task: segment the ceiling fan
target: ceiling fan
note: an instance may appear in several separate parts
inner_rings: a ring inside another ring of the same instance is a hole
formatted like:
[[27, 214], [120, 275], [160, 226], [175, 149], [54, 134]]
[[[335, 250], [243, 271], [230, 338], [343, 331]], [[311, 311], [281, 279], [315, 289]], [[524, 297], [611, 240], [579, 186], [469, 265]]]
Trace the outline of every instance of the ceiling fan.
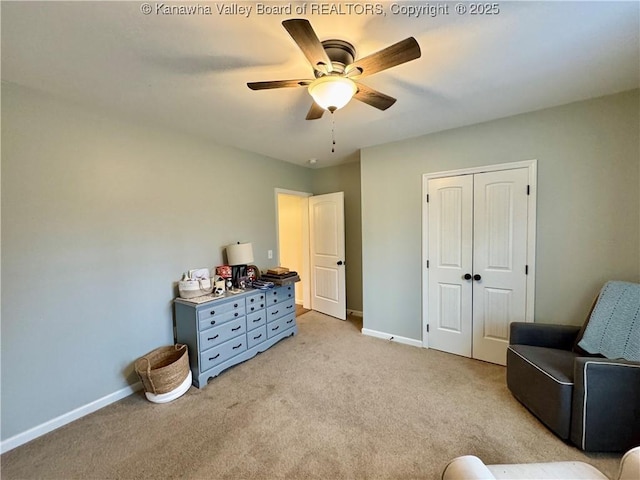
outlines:
[[325, 110], [332, 112], [344, 106], [353, 98], [384, 111], [395, 103], [396, 99], [380, 92], [360, 82], [362, 78], [421, 57], [421, 50], [415, 38], [409, 37], [384, 49], [355, 61], [355, 47], [348, 42], [335, 39], [320, 41], [307, 19], [290, 19], [282, 22], [283, 25], [313, 67], [315, 79], [303, 79], [255, 82], [246, 83], [250, 89], [255, 90], [295, 87], [307, 87], [314, 101], [306, 117], [307, 121], [321, 118]]

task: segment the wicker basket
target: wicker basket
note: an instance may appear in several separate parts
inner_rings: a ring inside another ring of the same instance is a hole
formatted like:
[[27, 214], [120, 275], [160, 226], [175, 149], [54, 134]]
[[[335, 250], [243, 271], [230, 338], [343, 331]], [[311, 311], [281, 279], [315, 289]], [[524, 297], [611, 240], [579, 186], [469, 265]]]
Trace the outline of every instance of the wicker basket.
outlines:
[[135, 363], [135, 369], [143, 384], [144, 390], [155, 395], [170, 392], [178, 387], [184, 382], [190, 371], [187, 346], [182, 344], [176, 344], [176, 345], [161, 347], [154, 350], [139, 358]]

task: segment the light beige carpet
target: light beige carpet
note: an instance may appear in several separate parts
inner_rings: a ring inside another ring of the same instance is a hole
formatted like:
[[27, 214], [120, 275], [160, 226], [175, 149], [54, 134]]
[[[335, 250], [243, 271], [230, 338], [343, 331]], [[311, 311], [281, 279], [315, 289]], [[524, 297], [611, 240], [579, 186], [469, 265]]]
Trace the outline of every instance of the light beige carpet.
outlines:
[[343, 322], [312, 311], [299, 318], [299, 335], [286, 339], [251, 360], [227, 370], [200, 391], [192, 387], [182, 398], [164, 406], [147, 402], [142, 391], [1, 456], [1, 479], [208, 479], [229, 478], [356, 479], [363, 478], [436, 479], [448, 461], [458, 455], [475, 454], [488, 463], [507, 463], [576, 460], [589, 462], [611, 477], [616, 473], [620, 455], [584, 453], [554, 437], [510, 395], [505, 385], [505, 368], [436, 351], [407, 346], [361, 335], [358, 318]]

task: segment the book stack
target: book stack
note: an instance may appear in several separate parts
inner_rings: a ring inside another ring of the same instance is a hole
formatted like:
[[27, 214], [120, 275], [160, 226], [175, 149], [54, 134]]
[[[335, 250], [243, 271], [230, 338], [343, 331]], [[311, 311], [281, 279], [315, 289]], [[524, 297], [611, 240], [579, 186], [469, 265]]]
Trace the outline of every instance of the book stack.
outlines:
[[276, 285], [280, 286], [294, 283], [300, 281], [300, 278], [297, 272], [291, 271], [285, 267], [277, 267], [269, 269], [261, 276], [261, 280], [272, 282]]

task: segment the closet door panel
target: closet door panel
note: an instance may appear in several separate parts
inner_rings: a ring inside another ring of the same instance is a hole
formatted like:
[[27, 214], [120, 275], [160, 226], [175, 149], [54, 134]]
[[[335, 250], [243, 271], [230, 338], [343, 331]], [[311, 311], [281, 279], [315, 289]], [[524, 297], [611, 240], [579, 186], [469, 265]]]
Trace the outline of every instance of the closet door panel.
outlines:
[[525, 270], [527, 255], [527, 195], [528, 169], [516, 169], [475, 174], [474, 183], [473, 310], [473, 358], [505, 365], [510, 322], [524, 321], [526, 314], [526, 279]]
[[466, 356], [471, 356], [471, 348], [472, 282], [463, 276], [471, 272], [472, 266], [473, 218], [472, 220], [473, 179], [471, 175], [433, 179], [428, 181], [429, 197], [429, 256], [430, 260], [428, 288], [428, 316], [430, 324], [429, 344], [431, 348]]

